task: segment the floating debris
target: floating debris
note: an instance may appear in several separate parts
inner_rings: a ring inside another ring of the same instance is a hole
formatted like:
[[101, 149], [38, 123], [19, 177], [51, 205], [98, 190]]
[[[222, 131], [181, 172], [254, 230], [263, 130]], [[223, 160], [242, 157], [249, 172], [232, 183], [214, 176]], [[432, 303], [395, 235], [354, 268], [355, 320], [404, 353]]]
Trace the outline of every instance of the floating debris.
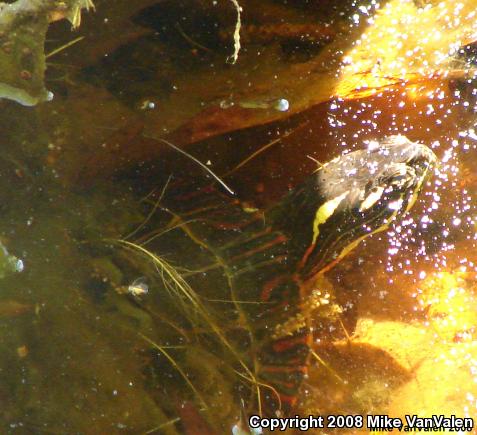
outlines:
[[9, 254], [6, 248], [0, 243], [0, 279], [11, 273], [16, 272], [22, 272], [24, 269], [24, 264], [22, 260], [14, 256]]
[[156, 105], [153, 101], [146, 99], [140, 103], [139, 108], [141, 110], [151, 110], [155, 109]]
[[240, 418], [238, 422], [233, 426], [231, 431], [233, 435], [259, 435], [263, 433], [262, 427], [256, 428], [251, 428], [249, 424], [245, 409], [245, 404], [242, 398], [241, 403], [241, 409]]
[[231, 0], [236, 10], [237, 14], [237, 18], [233, 37], [234, 41], [234, 51], [232, 55], [227, 59], [227, 63], [234, 64], [237, 62], [239, 52], [241, 48], [240, 38], [241, 20], [241, 15], [242, 9], [237, 0]]
[[22, 345], [17, 348], [17, 354], [19, 358], [25, 358], [28, 354], [29, 353], [28, 348], [26, 345]]
[[236, 103], [230, 100], [222, 100], [220, 103], [220, 107], [223, 109], [227, 109], [235, 105], [242, 108], [247, 109], [272, 109], [277, 111], [284, 112], [288, 111], [290, 107], [290, 104], [288, 100], [284, 98], [278, 98], [280, 99], [263, 100], [259, 100], [241, 101]]
[[133, 281], [134, 282], [130, 285], [129, 285], [127, 290], [129, 294], [133, 295], [135, 297], [140, 297], [146, 295], [149, 291], [149, 287], [146, 281], [146, 277], [140, 277]]

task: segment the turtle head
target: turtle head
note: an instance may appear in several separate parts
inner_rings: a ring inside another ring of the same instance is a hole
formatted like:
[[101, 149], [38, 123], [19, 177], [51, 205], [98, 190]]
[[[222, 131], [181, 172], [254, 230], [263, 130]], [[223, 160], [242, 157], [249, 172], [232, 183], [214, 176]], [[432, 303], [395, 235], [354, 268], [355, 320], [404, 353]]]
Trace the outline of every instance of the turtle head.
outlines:
[[[379, 142], [370, 142], [367, 149], [352, 152], [339, 157], [320, 167], [316, 173], [309, 180], [290, 195], [295, 207], [294, 216], [288, 220], [288, 224], [295, 227], [292, 234], [300, 233], [299, 225], [303, 234], [294, 246], [299, 257], [301, 274], [305, 279], [327, 270], [358, 245], [360, 241], [373, 234], [387, 229], [392, 222], [402, 217], [413, 205], [423, 185], [437, 162], [436, 156], [427, 146], [410, 141], [404, 136], [389, 136]], [[293, 204], [288, 201], [289, 209]]]
[[437, 159], [435, 155], [427, 146], [410, 141], [404, 136], [397, 135], [384, 138], [381, 142], [369, 142], [367, 149], [353, 152], [331, 161], [318, 172], [317, 185], [321, 190], [326, 202], [338, 197], [343, 197], [342, 206], [335, 209], [332, 217], [342, 223], [346, 228], [347, 216], [354, 216], [357, 221], [368, 223], [373, 232], [377, 229], [385, 229], [389, 223], [398, 218], [411, 209], [424, 183], [436, 165]]

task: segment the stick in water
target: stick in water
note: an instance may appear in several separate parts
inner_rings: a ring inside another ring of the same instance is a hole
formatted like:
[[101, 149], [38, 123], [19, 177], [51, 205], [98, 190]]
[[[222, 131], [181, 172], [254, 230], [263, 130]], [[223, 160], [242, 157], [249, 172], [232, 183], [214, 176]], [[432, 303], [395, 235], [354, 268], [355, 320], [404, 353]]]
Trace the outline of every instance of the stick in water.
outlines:
[[235, 195], [235, 192], [231, 189], [209, 168], [203, 163], [199, 160], [185, 151], [166, 140], [161, 138], [156, 139], [164, 143], [172, 148], [178, 152], [184, 155], [192, 160], [202, 167], [205, 170], [217, 181], [232, 195]]

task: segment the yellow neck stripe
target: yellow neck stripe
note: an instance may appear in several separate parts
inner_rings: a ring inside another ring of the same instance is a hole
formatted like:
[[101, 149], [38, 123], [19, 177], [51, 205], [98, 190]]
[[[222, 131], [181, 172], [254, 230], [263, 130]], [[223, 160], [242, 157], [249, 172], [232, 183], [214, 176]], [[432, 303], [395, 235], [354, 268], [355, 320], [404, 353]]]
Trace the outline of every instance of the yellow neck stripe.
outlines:
[[317, 210], [313, 224], [313, 234], [312, 245], [314, 245], [319, 235], [319, 226], [327, 221], [329, 217], [333, 215], [336, 209], [340, 204], [344, 198], [348, 195], [349, 191], [345, 191], [345, 192], [338, 196], [330, 200], [325, 203]]

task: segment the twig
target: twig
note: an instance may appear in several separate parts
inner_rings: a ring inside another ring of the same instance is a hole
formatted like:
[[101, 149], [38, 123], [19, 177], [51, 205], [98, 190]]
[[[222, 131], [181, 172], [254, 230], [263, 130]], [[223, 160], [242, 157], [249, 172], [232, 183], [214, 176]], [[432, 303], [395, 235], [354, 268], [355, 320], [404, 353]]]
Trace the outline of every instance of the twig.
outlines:
[[47, 59], [51, 57], [77, 43], [78, 42], [79, 42], [85, 38], [84, 36], [80, 36], [65, 44], [57, 48], [50, 52], [51, 53], [46, 54], [45, 58]]
[[342, 383], [346, 385], [346, 381], [328, 364], [313, 350], [311, 350], [311, 355], [337, 379]]
[[223, 175], [224, 178], [232, 174], [255, 158], [260, 154], [287, 137], [294, 133], [300, 128], [308, 124], [309, 121], [305, 121], [305, 122], [293, 129], [285, 133], [281, 136], [273, 140], [267, 144], [257, 150], [243, 160], [233, 168], [229, 171]]
[[191, 159], [205, 170], [217, 181], [232, 195], [235, 195], [235, 192], [225, 184], [225, 182], [220, 179], [214, 172], [203, 163], [199, 160], [185, 151], [168, 141], [164, 139], [160, 138], [155, 138], [151, 136], [146, 136], [153, 139], [161, 141], [175, 150], [180, 153]]
[[237, 19], [235, 27], [234, 36], [233, 34], [234, 40], [234, 51], [232, 55], [228, 57], [227, 62], [231, 64], [235, 64], [238, 58], [238, 55], [241, 48], [240, 38], [241, 22], [241, 13], [242, 9], [237, 0], [231, 0], [235, 7], [237, 14]]
[[165, 184], [162, 190], [158, 199], [155, 203], [152, 209], [143, 222], [135, 229], [122, 239], [126, 240], [130, 238], [134, 235], [136, 234], [147, 224], [154, 214], [159, 206], [159, 205], [162, 200], [166, 190], [172, 177], [172, 175], [170, 175]]
[[178, 22], [174, 25], [183, 38], [193, 46], [194, 46], [208, 52], [212, 52], [212, 50], [207, 47], [206, 47], [195, 41], [187, 35]]
[[173, 358], [165, 349], [165, 347], [161, 346], [146, 336], [139, 332], [139, 336], [141, 337], [151, 345], [162, 353], [167, 359], [171, 364], [178, 372], [189, 386], [203, 406], [207, 409], [207, 404], [199, 392], [186, 374]]

